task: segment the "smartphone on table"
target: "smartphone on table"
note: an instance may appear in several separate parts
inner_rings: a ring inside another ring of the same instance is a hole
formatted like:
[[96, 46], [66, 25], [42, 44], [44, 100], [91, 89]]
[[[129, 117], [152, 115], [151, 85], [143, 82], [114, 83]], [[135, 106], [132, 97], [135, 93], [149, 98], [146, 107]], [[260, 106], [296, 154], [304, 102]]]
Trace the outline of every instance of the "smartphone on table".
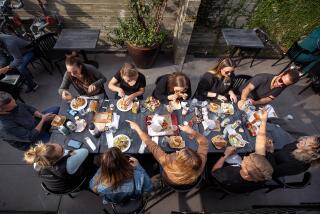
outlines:
[[77, 149], [81, 148], [81, 147], [83, 143], [82, 142], [71, 139], [70, 139], [67, 144], [67, 146], [71, 147], [75, 149]]

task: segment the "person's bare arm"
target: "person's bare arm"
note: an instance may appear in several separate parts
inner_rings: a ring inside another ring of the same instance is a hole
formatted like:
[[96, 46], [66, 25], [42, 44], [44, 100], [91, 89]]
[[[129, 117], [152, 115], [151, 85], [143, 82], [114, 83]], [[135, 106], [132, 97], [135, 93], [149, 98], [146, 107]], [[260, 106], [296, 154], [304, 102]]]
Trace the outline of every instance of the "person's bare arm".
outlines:
[[108, 88], [112, 91], [114, 92], [118, 92], [121, 88], [116, 85], [119, 83], [117, 79], [113, 77], [109, 82], [108, 84]]
[[252, 83], [250, 83], [242, 90], [241, 94], [241, 98], [238, 103], [239, 110], [240, 108], [241, 110], [244, 103], [247, 99], [251, 91], [252, 91], [256, 88], [255, 87]]
[[256, 138], [255, 153], [258, 154], [265, 156], [266, 154], [266, 147], [267, 139], [266, 134], [267, 114], [268, 114], [266, 110], [263, 110], [262, 113], [261, 120], [261, 124], [257, 135]]
[[269, 96], [269, 97], [262, 98], [256, 101], [254, 100], [252, 100], [252, 104], [255, 105], [264, 105], [268, 104], [273, 101], [274, 97], [273, 96]]
[[228, 146], [230, 147], [227, 147], [224, 153], [224, 157], [223, 155], [214, 165], [211, 171], [212, 172], [214, 172], [219, 169], [223, 167], [224, 163], [226, 158], [234, 154], [236, 150], [235, 147]]

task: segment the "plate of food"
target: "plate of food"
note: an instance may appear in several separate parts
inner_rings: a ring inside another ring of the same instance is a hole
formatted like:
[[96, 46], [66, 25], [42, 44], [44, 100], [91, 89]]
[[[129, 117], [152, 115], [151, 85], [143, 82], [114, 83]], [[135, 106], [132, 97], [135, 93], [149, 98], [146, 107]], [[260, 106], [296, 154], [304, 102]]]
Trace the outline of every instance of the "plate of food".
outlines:
[[214, 136], [211, 140], [211, 141], [213, 144], [217, 149], [221, 149], [225, 147], [226, 147], [227, 143], [228, 142], [224, 139], [223, 135], [218, 135]]
[[226, 114], [233, 115], [234, 113], [234, 108], [232, 104], [230, 103], [221, 103], [221, 108], [223, 113]]
[[118, 148], [123, 152], [125, 152], [130, 148], [131, 144], [130, 138], [126, 135], [121, 134], [114, 137], [113, 142], [113, 147], [117, 147]]
[[209, 111], [215, 113], [217, 113], [219, 111], [220, 107], [220, 105], [215, 103], [211, 103], [213, 102], [209, 103], [208, 108]]
[[72, 110], [78, 111], [84, 109], [87, 105], [87, 99], [86, 99], [82, 97], [78, 97], [76, 98], [75, 98], [71, 101], [70, 106]]
[[177, 149], [181, 149], [185, 147], [185, 142], [182, 138], [181, 136], [170, 136], [169, 141], [168, 143], [170, 148]]
[[235, 147], [237, 148], [241, 148], [245, 146], [248, 142], [244, 140], [240, 134], [236, 133], [237, 134], [229, 135], [229, 143], [232, 144], [230, 145]]
[[54, 119], [52, 120], [51, 125], [55, 127], [59, 127], [59, 126], [63, 125], [66, 120], [66, 116], [60, 115], [55, 115]]
[[116, 104], [118, 109], [123, 112], [125, 112], [130, 111], [133, 105], [133, 102], [131, 102], [128, 104], [126, 104], [126, 97], [122, 97], [124, 98], [119, 99]]
[[160, 105], [160, 101], [151, 96], [147, 98], [144, 103], [145, 109], [146, 107], [149, 111], [154, 112], [156, 108], [158, 108]]

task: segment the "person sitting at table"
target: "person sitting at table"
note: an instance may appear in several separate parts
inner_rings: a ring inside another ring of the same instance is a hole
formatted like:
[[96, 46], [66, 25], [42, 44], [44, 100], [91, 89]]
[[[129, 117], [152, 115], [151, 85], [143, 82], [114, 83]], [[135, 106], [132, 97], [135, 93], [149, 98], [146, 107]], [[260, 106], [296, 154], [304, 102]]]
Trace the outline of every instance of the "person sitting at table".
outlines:
[[241, 99], [238, 103], [238, 107], [241, 109], [248, 97], [253, 105], [264, 105], [268, 104], [273, 101], [276, 97], [280, 95], [283, 90], [287, 87], [295, 83], [299, 80], [299, 70], [295, 68], [293, 69], [289, 69], [278, 75], [269, 74], [267, 73], [258, 74], [253, 77], [249, 81], [242, 90], [241, 95]]
[[65, 60], [67, 70], [64, 75], [63, 80], [61, 84], [59, 89], [59, 93], [62, 97], [63, 100], [69, 100], [73, 99], [73, 95], [68, 90], [71, 84], [73, 85], [76, 90], [80, 95], [93, 96], [97, 95], [104, 97], [106, 96], [104, 88], [104, 84], [106, 80], [105, 76], [98, 71], [94, 66], [88, 64], [84, 64], [78, 57], [72, 55], [66, 57], [66, 62]]
[[252, 153], [244, 157], [240, 165], [230, 165], [224, 166], [226, 159], [235, 153], [235, 148], [230, 146], [226, 148], [224, 154], [215, 164], [212, 169], [211, 174], [214, 180], [220, 184], [225, 188], [231, 192], [238, 193], [244, 193], [256, 190], [264, 187], [265, 182], [272, 179], [273, 170], [272, 166], [266, 158], [266, 147], [265, 147], [267, 139], [266, 134], [267, 112], [263, 110], [261, 125], [259, 129], [258, 134], [256, 138], [255, 153]]
[[186, 75], [181, 72], [175, 72], [171, 74], [168, 74], [158, 77], [156, 81], [156, 87], [151, 95], [162, 103], [168, 103], [168, 101], [177, 100], [177, 99], [182, 100], [180, 99], [185, 100], [189, 98], [191, 98], [191, 84], [190, 80]]
[[234, 73], [235, 65], [233, 61], [229, 58], [223, 58], [225, 59], [220, 59], [216, 66], [204, 74], [199, 81], [197, 89], [194, 95], [194, 97], [201, 101], [209, 99], [218, 99], [222, 101], [226, 101], [228, 96], [235, 104], [237, 101], [237, 97], [233, 91], [232, 86], [234, 78]]
[[136, 158], [130, 157], [123, 154], [120, 149], [116, 147], [112, 147], [103, 154], [101, 158], [101, 165], [100, 167], [90, 182], [90, 187], [92, 191], [98, 194], [103, 197], [104, 203], [112, 202], [117, 203], [134, 198], [141, 197], [143, 193], [147, 193], [152, 191], [152, 183], [150, 178], [146, 172], [141, 166]]
[[88, 178], [87, 182], [92, 177], [94, 168], [95, 167], [91, 168], [90, 161], [88, 157], [89, 153], [87, 149], [83, 148], [78, 149], [74, 150], [70, 150], [64, 149], [61, 144], [49, 143], [47, 144], [39, 143], [24, 153], [24, 159], [28, 164], [32, 164], [35, 171], [37, 171], [38, 175], [47, 187], [52, 191], [63, 192], [67, 192], [72, 190], [80, 184], [85, 177]]
[[50, 137], [49, 128], [50, 130], [50, 123], [55, 115], [59, 112], [59, 107], [52, 107], [42, 112], [42, 113], [35, 108], [31, 106], [21, 103], [17, 102], [13, 99], [11, 95], [6, 92], [0, 91], [0, 137], [15, 147], [23, 150], [29, 148], [29, 146], [39, 140], [48, 141]]
[[316, 166], [320, 164], [320, 136], [305, 136], [297, 139], [297, 141], [286, 145], [281, 149], [274, 152], [268, 152], [267, 158], [273, 167], [274, 171], [273, 176], [274, 178], [299, 174], [308, 170], [312, 166]]
[[190, 138], [195, 138], [198, 143], [198, 147], [197, 152], [187, 147], [178, 151], [174, 153], [168, 154], [163, 151], [159, 145], [152, 141], [150, 137], [143, 131], [137, 123], [126, 120], [129, 122], [131, 129], [135, 130], [139, 136], [141, 140], [145, 143], [148, 149], [159, 163], [163, 170], [163, 176], [167, 183], [174, 185], [191, 185], [195, 183], [203, 171], [206, 163], [208, 150], [208, 142], [207, 138], [202, 135], [194, 130], [188, 125], [179, 126], [180, 130], [188, 134], [189, 134]]
[[[32, 61], [34, 55], [33, 50], [31, 46], [31, 42], [25, 40], [18, 37], [14, 35], [9, 35], [0, 33], [0, 48], [7, 54], [0, 54], [0, 60], [2, 65], [0, 69], [0, 74], [5, 74], [15, 69], [19, 72], [26, 81], [27, 87], [26, 93], [31, 92], [35, 90], [40, 86], [34, 82], [33, 76], [28, 68], [29, 63]], [[8, 61], [8, 56], [14, 59], [10, 63], [5, 65], [4, 63]]]
[[133, 64], [125, 63], [119, 71], [115, 74], [111, 80], [108, 85], [108, 87], [111, 91], [116, 92], [115, 95], [115, 99], [118, 99], [127, 95], [126, 99], [127, 103], [131, 102], [134, 98], [143, 99], [143, 95], [145, 90], [146, 85], [146, 81], [145, 77], [142, 73], [138, 72], [134, 65]]

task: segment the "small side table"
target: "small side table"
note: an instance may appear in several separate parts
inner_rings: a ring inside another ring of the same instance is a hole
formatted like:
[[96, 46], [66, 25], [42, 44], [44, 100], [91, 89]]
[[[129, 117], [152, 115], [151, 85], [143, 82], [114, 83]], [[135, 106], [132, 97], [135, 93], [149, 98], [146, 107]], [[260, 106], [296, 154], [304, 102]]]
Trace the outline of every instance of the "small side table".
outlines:
[[256, 56], [260, 53], [261, 49], [265, 47], [263, 43], [260, 39], [256, 34], [254, 30], [241, 29], [227, 28], [223, 28], [222, 31], [223, 36], [228, 46], [232, 48], [231, 55], [230, 53], [230, 58], [233, 58], [236, 52], [239, 51], [240, 53], [240, 58], [238, 63], [238, 65], [243, 58], [244, 58], [242, 53], [247, 52], [253, 52], [252, 60], [250, 66], [251, 68]]

